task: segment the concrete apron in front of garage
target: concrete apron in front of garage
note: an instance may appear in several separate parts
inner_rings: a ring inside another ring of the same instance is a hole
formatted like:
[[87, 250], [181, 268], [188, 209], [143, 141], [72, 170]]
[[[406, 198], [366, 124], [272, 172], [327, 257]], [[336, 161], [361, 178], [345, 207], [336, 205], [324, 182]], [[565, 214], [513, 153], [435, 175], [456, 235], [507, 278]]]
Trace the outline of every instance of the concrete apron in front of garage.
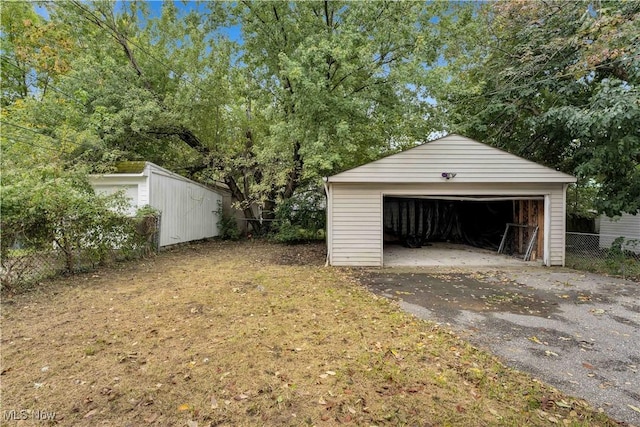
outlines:
[[508, 365], [527, 372], [564, 392], [588, 400], [595, 408], [601, 408], [613, 418], [640, 427], [640, 283], [563, 269], [531, 266], [526, 267], [480, 268], [388, 268], [364, 271], [361, 279], [374, 293], [398, 300], [401, 306], [418, 317], [446, 325], [480, 348], [484, 348], [501, 357]]
[[502, 254], [489, 250], [476, 248], [459, 244], [437, 242], [418, 248], [407, 248], [396, 244], [384, 245], [384, 267], [430, 267], [434, 266], [441, 267], [453, 266], [464, 267], [495, 267], [540, 265], [542, 260], [526, 262], [520, 258]]

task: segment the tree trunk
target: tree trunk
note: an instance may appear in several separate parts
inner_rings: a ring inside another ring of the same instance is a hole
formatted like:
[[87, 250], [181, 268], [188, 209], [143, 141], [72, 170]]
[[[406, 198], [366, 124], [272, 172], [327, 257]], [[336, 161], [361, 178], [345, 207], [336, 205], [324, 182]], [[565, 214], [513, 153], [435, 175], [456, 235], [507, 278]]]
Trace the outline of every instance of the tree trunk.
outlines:
[[297, 140], [294, 145], [293, 156], [294, 165], [292, 169], [289, 173], [287, 177], [287, 182], [285, 187], [282, 193], [282, 198], [287, 199], [291, 197], [300, 184], [300, 180], [302, 173], [304, 162], [300, 153], [301, 144]]
[[241, 191], [233, 177], [227, 175], [223, 178], [225, 183], [229, 188], [233, 198], [239, 203], [247, 221], [251, 226], [254, 231], [259, 234], [263, 231], [259, 219], [255, 217], [251, 204], [247, 200], [243, 192]]

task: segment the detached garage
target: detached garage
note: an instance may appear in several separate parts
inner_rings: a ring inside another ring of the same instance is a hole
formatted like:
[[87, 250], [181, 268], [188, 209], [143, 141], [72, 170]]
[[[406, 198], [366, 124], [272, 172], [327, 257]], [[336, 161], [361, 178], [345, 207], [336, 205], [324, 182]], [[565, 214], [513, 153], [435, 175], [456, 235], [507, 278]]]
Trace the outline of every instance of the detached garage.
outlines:
[[567, 185], [577, 180], [573, 177], [465, 137], [454, 134], [326, 178], [328, 263], [338, 266], [383, 266], [385, 242], [395, 241], [409, 247], [417, 247], [435, 242], [456, 243], [520, 255], [529, 260], [541, 259], [546, 266], [564, 265], [565, 247], [565, 202]]

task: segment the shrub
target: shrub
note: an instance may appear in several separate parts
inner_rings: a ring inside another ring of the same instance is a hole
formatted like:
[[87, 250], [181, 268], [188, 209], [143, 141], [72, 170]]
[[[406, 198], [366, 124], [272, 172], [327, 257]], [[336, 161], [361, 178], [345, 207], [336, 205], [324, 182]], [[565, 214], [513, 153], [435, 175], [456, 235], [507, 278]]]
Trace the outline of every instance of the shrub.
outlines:
[[[3, 171], [2, 194], [2, 217], [0, 223], [2, 235], [0, 249], [2, 261], [1, 270], [3, 287], [12, 281], [40, 277], [38, 269], [44, 265], [53, 272], [62, 270], [71, 272], [105, 262], [117, 252], [126, 257], [149, 250], [149, 226], [141, 227], [143, 221], [149, 222], [149, 215], [156, 215], [144, 209], [137, 219], [125, 216], [129, 204], [122, 193], [106, 196], [95, 193], [89, 184], [83, 171], [66, 170], [54, 165], [43, 165], [29, 170], [10, 168]], [[58, 265], [61, 258], [62, 268]]]
[[224, 211], [220, 202], [219, 207], [217, 212], [219, 216], [219, 219], [217, 223], [218, 227], [219, 236], [218, 237], [224, 240], [239, 240], [241, 236], [240, 230], [238, 228], [235, 218]]
[[308, 190], [306, 191], [297, 193], [289, 199], [281, 201], [278, 205], [275, 212], [275, 218], [274, 231], [272, 235], [272, 239], [280, 243], [298, 243], [324, 239], [325, 233], [326, 216], [324, 207], [325, 203], [324, 194], [317, 190]]

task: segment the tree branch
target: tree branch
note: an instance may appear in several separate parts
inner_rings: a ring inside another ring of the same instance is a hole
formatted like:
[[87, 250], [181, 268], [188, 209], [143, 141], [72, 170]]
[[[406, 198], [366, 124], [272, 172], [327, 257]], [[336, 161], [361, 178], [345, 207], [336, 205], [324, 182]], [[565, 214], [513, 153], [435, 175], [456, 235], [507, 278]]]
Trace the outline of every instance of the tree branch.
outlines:
[[173, 127], [159, 128], [153, 129], [148, 131], [148, 133], [156, 135], [171, 136], [175, 136], [184, 142], [190, 147], [194, 149], [203, 154], [208, 154], [210, 151], [191, 130], [183, 126]]

